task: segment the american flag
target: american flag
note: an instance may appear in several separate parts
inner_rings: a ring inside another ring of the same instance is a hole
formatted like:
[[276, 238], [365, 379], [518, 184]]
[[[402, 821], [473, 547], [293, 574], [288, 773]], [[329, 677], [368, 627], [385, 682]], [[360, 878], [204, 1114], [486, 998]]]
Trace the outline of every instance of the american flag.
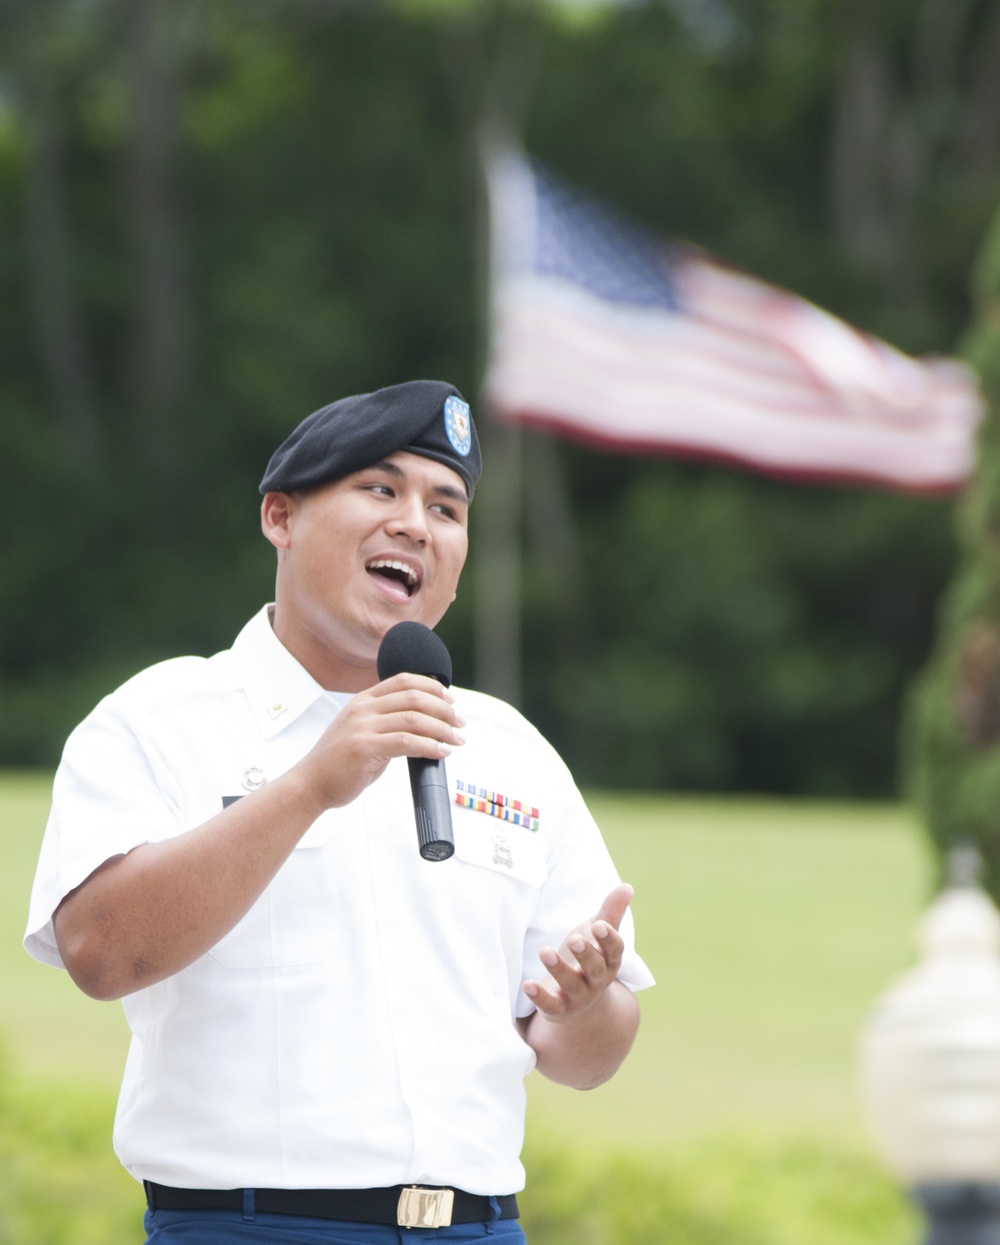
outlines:
[[651, 230], [581, 193], [517, 151], [507, 150], [489, 160], [492, 248], [491, 356], [485, 383], [486, 402], [500, 418], [540, 426], [567, 437], [626, 452], [677, 455], [712, 459], [777, 475], [821, 482], [871, 484], [924, 492], [950, 492], [961, 486], [973, 470], [975, 430], [984, 410], [975, 375], [963, 362], [936, 358], [913, 359], [792, 294], [743, 273], [695, 248], [666, 242]]

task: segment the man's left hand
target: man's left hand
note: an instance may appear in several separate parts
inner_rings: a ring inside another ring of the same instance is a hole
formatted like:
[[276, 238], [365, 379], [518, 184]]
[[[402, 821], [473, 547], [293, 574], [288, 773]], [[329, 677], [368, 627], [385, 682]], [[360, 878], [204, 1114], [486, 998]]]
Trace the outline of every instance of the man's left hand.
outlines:
[[539, 1011], [551, 1021], [557, 1023], [578, 1017], [593, 1007], [617, 978], [625, 945], [618, 928], [633, 896], [632, 886], [622, 884], [615, 888], [605, 899], [596, 915], [576, 926], [567, 936], [558, 950], [548, 947], [542, 950], [540, 958], [548, 973], [544, 981], [526, 981], [523, 989]]

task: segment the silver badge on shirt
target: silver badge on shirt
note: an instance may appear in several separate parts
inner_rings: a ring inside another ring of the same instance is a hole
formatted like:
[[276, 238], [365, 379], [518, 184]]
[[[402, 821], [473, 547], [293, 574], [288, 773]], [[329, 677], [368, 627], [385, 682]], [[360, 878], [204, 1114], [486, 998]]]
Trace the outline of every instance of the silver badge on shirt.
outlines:
[[253, 792], [266, 783], [267, 779], [262, 769], [256, 765], [252, 765], [244, 772], [241, 783], [244, 789], [250, 792]]
[[502, 828], [498, 828], [492, 835], [494, 847], [493, 858], [493, 864], [502, 865], [509, 869], [513, 867], [514, 862], [510, 842]]

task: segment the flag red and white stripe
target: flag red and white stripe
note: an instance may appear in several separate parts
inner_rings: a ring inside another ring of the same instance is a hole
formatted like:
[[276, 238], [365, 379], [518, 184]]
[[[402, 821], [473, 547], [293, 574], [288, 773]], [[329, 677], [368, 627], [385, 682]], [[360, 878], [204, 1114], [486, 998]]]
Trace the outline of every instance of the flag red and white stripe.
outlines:
[[973, 470], [975, 431], [984, 409], [974, 373], [957, 359], [913, 359], [790, 293], [737, 271], [699, 250], [668, 245], [606, 207], [584, 197], [510, 150], [492, 161], [489, 168], [493, 249], [491, 359], [484, 388], [489, 405], [501, 418], [538, 425], [563, 435], [622, 451], [710, 458], [784, 476], [825, 482], [855, 482], [929, 492], [949, 492], [961, 486]]

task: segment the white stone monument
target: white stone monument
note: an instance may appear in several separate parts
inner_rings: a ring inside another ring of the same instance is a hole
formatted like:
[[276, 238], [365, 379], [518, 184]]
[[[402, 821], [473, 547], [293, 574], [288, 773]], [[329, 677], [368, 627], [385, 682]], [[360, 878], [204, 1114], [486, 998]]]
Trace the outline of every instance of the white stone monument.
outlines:
[[950, 882], [920, 921], [917, 934], [920, 961], [877, 1001], [861, 1033], [861, 1070], [864, 1095], [876, 1140], [888, 1163], [929, 1216], [928, 1245], [1000, 1245], [1000, 912], [978, 884], [979, 858], [973, 849], [958, 849], [949, 859]]

